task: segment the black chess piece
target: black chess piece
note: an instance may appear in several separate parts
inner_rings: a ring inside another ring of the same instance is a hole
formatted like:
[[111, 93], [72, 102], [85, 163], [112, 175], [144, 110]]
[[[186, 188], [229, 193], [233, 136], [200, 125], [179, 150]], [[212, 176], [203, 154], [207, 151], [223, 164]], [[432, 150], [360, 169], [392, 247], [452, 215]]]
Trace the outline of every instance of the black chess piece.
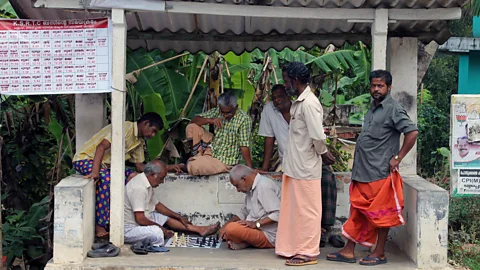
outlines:
[[196, 244], [199, 244], [200, 243], [199, 238], [196, 238]]

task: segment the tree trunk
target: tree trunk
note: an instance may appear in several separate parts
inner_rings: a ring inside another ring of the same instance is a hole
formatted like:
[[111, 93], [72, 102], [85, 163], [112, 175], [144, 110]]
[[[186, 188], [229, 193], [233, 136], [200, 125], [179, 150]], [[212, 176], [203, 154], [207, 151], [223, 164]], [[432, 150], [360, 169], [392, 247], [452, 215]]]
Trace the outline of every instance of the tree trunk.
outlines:
[[418, 42], [418, 54], [417, 75], [417, 88], [421, 85], [423, 78], [424, 77], [433, 58], [439, 46], [434, 40], [427, 45], [422, 44], [424, 43]]

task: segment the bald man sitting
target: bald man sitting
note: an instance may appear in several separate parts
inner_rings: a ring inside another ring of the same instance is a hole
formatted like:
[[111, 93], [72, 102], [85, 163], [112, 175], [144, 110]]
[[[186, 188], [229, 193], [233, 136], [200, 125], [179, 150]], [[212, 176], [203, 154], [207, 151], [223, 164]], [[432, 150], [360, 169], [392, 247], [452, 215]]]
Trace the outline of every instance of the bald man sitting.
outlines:
[[167, 174], [167, 167], [162, 161], [154, 160], [146, 165], [143, 173], [138, 174], [128, 182], [125, 188], [125, 200], [124, 213], [125, 217], [124, 226], [124, 231], [125, 243], [134, 243], [138, 241], [147, 241], [156, 246], [164, 246], [164, 238], [169, 238], [173, 235], [173, 231], [168, 230], [163, 226], [166, 225], [171, 229], [178, 231], [194, 232], [204, 236], [216, 233], [219, 228], [219, 223], [208, 226], [197, 226], [193, 225], [185, 218], [174, 212], [158, 201], [154, 195], [153, 189], [157, 187], [164, 182], [164, 179]]
[[258, 248], [274, 248], [277, 230], [277, 224], [279, 216], [280, 202], [280, 187], [271, 179], [256, 173], [248, 167], [243, 165], [237, 165], [230, 170], [230, 180], [232, 185], [236, 187], [237, 191], [246, 194], [245, 201], [240, 214], [235, 216], [224, 225], [219, 231], [219, 237], [226, 240], [230, 249], [235, 250], [243, 249], [250, 246]]

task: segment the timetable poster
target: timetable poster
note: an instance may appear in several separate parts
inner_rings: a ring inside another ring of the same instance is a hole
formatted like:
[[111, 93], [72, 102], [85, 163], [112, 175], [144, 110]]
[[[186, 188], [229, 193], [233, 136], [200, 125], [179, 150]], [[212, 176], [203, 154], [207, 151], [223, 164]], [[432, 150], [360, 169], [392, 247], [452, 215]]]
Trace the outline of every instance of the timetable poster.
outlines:
[[14, 20], [4, 19], [0, 20], [0, 93], [9, 95], [62, 94], [111, 92], [112, 51], [111, 46], [111, 24], [108, 18], [76, 20]]

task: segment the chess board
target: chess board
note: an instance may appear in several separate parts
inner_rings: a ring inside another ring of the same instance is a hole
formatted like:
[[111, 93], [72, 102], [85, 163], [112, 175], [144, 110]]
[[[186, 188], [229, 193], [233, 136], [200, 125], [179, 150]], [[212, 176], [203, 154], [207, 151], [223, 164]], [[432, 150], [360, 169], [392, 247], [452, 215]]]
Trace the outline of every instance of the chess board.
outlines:
[[176, 232], [175, 235], [169, 239], [165, 245], [165, 247], [173, 247], [196, 248], [205, 248], [216, 249], [220, 248], [222, 242], [218, 240], [217, 236], [209, 236], [205, 237], [188, 235], [182, 234], [180, 237]]

